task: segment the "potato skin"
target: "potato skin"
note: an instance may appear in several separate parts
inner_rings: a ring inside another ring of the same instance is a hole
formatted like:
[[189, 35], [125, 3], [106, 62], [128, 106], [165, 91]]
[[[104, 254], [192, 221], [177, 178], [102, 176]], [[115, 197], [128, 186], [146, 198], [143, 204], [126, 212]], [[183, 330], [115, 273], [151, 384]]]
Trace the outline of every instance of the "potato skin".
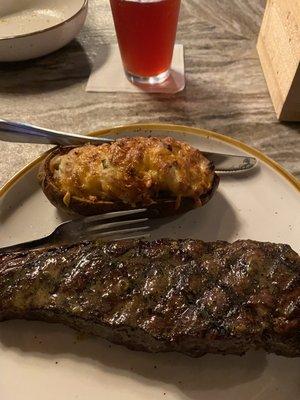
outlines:
[[[64, 146], [62, 147], [57, 147], [47, 155], [39, 170], [38, 179], [44, 193], [50, 202], [57, 208], [69, 214], [76, 214], [84, 216], [90, 216], [110, 212], [128, 210], [133, 208], [130, 204], [126, 204], [121, 201], [90, 201], [92, 200], [72, 196], [68, 206], [64, 203], [64, 193], [55, 185], [50, 168], [50, 162], [55, 156], [67, 154], [71, 150], [79, 146]], [[211, 170], [214, 175], [212, 188], [201, 196], [197, 204], [193, 198], [182, 198], [180, 206], [176, 208], [176, 198], [158, 198], [156, 202], [147, 207], [147, 215], [150, 217], [165, 217], [183, 213], [198, 207], [206, 204], [213, 196], [219, 184], [219, 177], [215, 174], [213, 165], [211, 165]], [[137, 204], [137, 208], [145, 208], [144, 204]]]

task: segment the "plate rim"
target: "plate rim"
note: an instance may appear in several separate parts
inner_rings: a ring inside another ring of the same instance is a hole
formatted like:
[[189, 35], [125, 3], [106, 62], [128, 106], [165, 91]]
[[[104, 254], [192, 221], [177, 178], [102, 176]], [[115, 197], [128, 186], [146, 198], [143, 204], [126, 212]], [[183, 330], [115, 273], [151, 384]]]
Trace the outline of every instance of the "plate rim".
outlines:
[[[115, 126], [111, 128], [105, 128], [87, 133], [86, 136], [96, 136], [114, 134], [118, 134], [124, 131], [132, 129], [156, 130], [181, 132], [185, 134], [193, 134], [204, 137], [213, 138], [232, 145], [237, 148], [247, 152], [256, 157], [261, 161], [268, 165], [272, 170], [283, 178], [300, 194], [300, 181], [282, 166], [259, 150], [238, 140], [223, 134], [201, 128], [175, 124], [155, 123], [137, 123], [135, 124], [126, 124]], [[0, 189], [0, 199], [9, 191], [14, 184], [18, 181], [29, 171], [44, 159], [54, 148], [51, 148], [26, 165], [11, 177]]]

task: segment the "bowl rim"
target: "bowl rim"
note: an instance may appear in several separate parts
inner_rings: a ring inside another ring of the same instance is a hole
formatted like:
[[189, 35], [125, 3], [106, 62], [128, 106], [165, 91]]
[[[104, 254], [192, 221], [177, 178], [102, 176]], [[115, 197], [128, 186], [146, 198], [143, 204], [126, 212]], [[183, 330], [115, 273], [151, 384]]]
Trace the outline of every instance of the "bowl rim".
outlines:
[[29, 33], [19, 34], [17, 35], [0, 37], [0, 42], [8, 40], [20, 39], [21, 38], [29, 37], [46, 32], [52, 30], [61, 26], [69, 22], [78, 16], [88, 5], [88, 0], [83, 0], [83, 3], [78, 11], [68, 18], [63, 21], [49, 27], [35, 31]]

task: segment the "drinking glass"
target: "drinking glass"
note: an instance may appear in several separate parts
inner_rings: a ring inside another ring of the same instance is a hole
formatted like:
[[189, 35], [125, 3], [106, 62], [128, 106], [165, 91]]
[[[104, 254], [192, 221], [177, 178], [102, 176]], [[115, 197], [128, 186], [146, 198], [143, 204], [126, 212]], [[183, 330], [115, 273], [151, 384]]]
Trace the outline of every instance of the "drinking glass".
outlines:
[[160, 83], [167, 79], [170, 73], [170, 68], [172, 60], [181, 0], [110, 0], [111, 7], [118, 41], [120, 51], [125, 72], [129, 80], [135, 83], [140, 83], [153, 84]]

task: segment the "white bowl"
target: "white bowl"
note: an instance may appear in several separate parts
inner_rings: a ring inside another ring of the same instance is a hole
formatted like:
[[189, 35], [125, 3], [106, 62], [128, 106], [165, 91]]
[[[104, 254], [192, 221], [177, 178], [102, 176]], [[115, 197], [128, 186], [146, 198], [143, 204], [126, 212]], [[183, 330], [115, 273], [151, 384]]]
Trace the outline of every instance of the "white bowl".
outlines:
[[76, 37], [84, 24], [86, 18], [88, 6], [88, 0], [6, 0], [0, 2], [0, 62], [21, 61], [39, 57], [50, 53], [61, 48]]

